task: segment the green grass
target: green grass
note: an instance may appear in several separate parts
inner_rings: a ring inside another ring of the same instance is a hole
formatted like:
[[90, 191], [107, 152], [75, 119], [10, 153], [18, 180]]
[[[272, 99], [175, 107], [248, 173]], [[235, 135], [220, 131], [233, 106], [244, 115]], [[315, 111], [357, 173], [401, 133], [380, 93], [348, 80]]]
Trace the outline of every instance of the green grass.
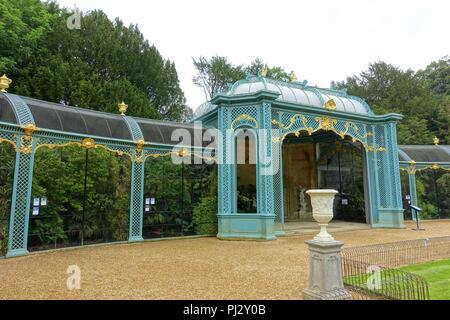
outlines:
[[428, 263], [406, 266], [401, 268], [401, 269], [421, 276], [426, 279], [429, 284], [430, 299], [435, 300], [450, 300], [450, 258], [445, 260], [441, 260], [435, 261]]

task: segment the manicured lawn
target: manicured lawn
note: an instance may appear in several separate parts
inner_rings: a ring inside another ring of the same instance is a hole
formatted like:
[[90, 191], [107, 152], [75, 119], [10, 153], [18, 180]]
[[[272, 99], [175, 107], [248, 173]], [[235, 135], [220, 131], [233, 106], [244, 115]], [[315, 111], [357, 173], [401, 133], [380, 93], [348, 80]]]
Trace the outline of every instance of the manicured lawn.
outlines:
[[408, 266], [400, 269], [417, 274], [425, 278], [429, 282], [430, 299], [435, 300], [450, 300], [450, 258], [445, 260], [440, 260], [422, 264]]

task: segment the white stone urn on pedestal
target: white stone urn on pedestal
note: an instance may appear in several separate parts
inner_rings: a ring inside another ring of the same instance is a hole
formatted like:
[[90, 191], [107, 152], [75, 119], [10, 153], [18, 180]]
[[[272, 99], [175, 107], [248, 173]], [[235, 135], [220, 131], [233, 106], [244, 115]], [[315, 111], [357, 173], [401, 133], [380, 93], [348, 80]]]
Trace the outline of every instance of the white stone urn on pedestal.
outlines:
[[314, 240], [321, 242], [331, 242], [335, 239], [327, 232], [327, 226], [333, 217], [333, 206], [335, 195], [339, 192], [331, 189], [313, 189], [305, 192], [310, 196], [313, 214], [313, 218], [317, 221], [320, 227], [320, 233], [315, 236]]

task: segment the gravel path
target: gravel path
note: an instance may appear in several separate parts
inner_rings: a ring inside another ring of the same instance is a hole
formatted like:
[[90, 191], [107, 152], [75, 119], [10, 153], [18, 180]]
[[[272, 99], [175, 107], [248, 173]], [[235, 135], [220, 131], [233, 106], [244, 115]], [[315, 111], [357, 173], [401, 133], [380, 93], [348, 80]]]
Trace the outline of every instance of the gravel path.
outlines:
[[[214, 238], [204, 238], [151, 242], [94, 247], [38, 254], [20, 258], [0, 260], [0, 299], [301, 299], [301, 292], [306, 285], [308, 274], [308, 253], [304, 241], [310, 239], [311, 235], [306, 236], [291, 236], [268, 242], [246, 241], [221, 241]], [[342, 241], [348, 246], [397, 241], [411, 239], [450, 235], [450, 220], [440, 221], [421, 222], [426, 231], [412, 231], [413, 224], [409, 222], [404, 230], [376, 229], [341, 232], [334, 233], [335, 238]], [[78, 265], [81, 269], [81, 290], [70, 291], [66, 288], [67, 270], [68, 265]]]

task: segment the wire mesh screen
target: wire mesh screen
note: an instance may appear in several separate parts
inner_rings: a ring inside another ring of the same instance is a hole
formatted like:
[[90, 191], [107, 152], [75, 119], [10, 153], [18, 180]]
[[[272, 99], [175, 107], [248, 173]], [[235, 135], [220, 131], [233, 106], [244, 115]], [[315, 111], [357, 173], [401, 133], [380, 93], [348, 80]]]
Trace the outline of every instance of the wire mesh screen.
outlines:
[[363, 171], [362, 151], [357, 144], [346, 140], [340, 140], [332, 141], [318, 143], [320, 154], [318, 161], [318, 185], [320, 189], [334, 189], [339, 191], [336, 197], [335, 202], [334, 218], [338, 220], [361, 222], [366, 222]]
[[169, 156], [151, 158], [146, 161], [145, 170], [144, 205], [143, 238], [153, 238], [182, 236], [214, 233], [216, 228], [217, 197], [216, 174], [215, 167], [207, 164], [174, 164]]
[[[450, 218], [450, 174], [448, 171], [441, 169], [433, 169], [429, 168], [415, 172], [416, 193], [418, 200], [417, 204], [422, 210], [420, 213], [420, 219], [446, 219]], [[409, 207], [411, 199], [411, 192], [410, 188], [409, 173], [405, 170], [401, 170], [401, 180], [403, 207], [405, 210], [405, 219], [412, 219], [411, 209]]]
[[30, 213], [28, 249], [32, 251], [107, 242], [127, 240], [129, 227], [129, 207], [130, 177], [131, 163], [129, 158], [118, 156], [110, 152], [99, 149], [91, 150], [74, 147], [66, 147], [53, 150], [42, 148], [36, 153], [35, 165]]
[[442, 169], [434, 170], [436, 169], [427, 169], [416, 172], [416, 181], [418, 201], [418, 206], [424, 210], [420, 214], [421, 219], [446, 219], [450, 218], [450, 172]]

